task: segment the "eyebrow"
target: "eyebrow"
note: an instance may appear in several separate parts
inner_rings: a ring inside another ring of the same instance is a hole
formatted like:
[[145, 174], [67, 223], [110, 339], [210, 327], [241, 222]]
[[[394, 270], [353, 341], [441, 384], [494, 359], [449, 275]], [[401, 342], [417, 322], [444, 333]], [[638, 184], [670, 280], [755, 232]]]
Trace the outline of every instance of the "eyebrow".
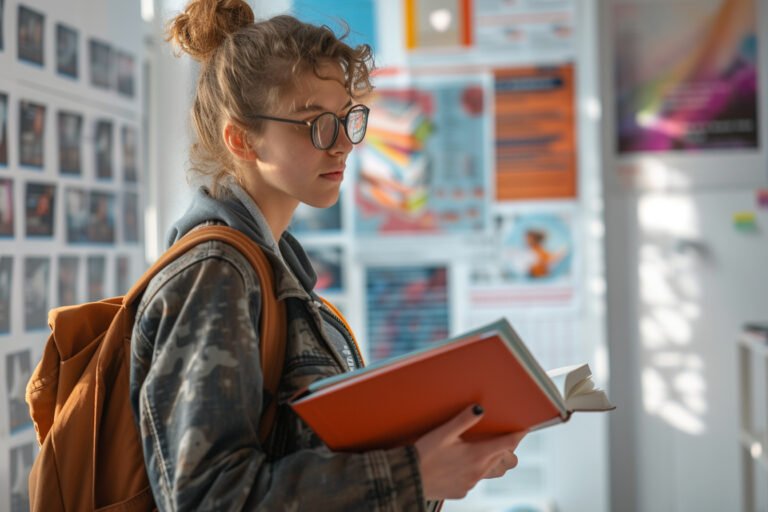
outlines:
[[[295, 110], [294, 113], [298, 114], [310, 112], [323, 112], [327, 111], [325, 107], [315, 104], [309, 104]], [[344, 106], [339, 110], [345, 110], [350, 107], [353, 103], [351, 97]]]

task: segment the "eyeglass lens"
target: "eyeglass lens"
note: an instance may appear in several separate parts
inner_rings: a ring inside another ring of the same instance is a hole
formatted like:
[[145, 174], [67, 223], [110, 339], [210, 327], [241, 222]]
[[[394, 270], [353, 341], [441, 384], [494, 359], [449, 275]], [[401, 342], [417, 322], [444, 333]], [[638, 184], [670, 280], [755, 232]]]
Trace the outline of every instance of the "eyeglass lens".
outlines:
[[[321, 149], [328, 149], [335, 143], [338, 136], [340, 121], [338, 117], [332, 113], [324, 113], [315, 119], [312, 125], [312, 136], [315, 146]], [[348, 113], [344, 120], [347, 136], [352, 143], [356, 144], [362, 141], [365, 135], [367, 123], [367, 109], [363, 108], [353, 108]]]

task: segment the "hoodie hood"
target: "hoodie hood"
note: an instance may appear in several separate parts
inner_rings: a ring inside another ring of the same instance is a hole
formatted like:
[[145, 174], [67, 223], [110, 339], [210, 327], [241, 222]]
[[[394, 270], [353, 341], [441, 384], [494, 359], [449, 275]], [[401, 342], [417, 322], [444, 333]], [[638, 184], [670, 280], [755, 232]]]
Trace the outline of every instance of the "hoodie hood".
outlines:
[[244, 190], [235, 183], [230, 182], [223, 189], [222, 198], [213, 198], [206, 187], [200, 187], [196, 192], [189, 207], [182, 217], [172, 225], [167, 237], [168, 247], [194, 228], [204, 223], [213, 221], [222, 223], [244, 233], [253, 239], [273, 260], [273, 264], [278, 263], [288, 266], [286, 270], [296, 278], [301, 286], [307, 293], [311, 293], [315, 285], [317, 278], [307, 255], [297, 240], [287, 231], [283, 233], [279, 243], [275, 243], [267, 222], [257, 205]]

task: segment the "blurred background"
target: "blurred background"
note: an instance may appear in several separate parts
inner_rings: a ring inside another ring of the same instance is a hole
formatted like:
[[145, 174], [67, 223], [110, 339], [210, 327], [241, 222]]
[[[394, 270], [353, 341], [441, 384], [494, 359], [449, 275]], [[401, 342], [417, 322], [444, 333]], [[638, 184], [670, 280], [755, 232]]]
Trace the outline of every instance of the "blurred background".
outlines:
[[[503, 316], [507, 317], [545, 369], [586, 361], [617, 407], [611, 414], [577, 414], [568, 423], [529, 435], [519, 450], [520, 466], [503, 478], [481, 482], [465, 500], [446, 503], [445, 511], [536, 512], [767, 511], [768, 507], [767, 405], [768, 331], [768, 167], [766, 159], [766, 0], [251, 0], [257, 18], [287, 12], [340, 33], [349, 25], [348, 42], [373, 46], [377, 68], [368, 135], [350, 159], [340, 202], [330, 210], [299, 209], [290, 228], [309, 250], [324, 295], [338, 305], [357, 332], [368, 362], [398, 355]], [[165, 247], [165, 232], [187, 206], [193, 187], [185, 185], [189, 143], [188, 111], [198, 69], [189, 58], [175, 58], [163, 35], [164, 23], [184, 7], [184, 0], [0, 0], [0, 511], [28, 511], [26, 476], [37, 449], [23, 388], [43, 351], [49, 308], [122, 294]]]

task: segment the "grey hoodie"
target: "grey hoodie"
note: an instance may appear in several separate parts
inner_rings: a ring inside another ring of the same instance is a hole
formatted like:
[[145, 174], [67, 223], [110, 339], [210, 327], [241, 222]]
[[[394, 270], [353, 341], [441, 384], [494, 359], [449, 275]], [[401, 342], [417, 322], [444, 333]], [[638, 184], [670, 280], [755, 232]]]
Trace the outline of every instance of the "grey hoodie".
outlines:
[[[223, 199], [216, 199], [200, 188], [186, 214], [173, 226], [168, 241], [172, 243], [194, 227], [211, 222], [224, 223], [249, 235], [263, 247], [275, 271], [277, 297], [285, 302], [288, 320], [285, 364], [277, 398], [264, 395], [259, 357], [258, 323], [262, 296], [257, 276], [244, 257], [229, 245], [218, 242], [202, 243], [163, 269], [150, 283], [138, 307], [132, 338], [131, 375], [131, 400], [143, 441], [146, 465], [158, 510], [331, 510], [425, 511], [416, 451], [412, 446], [359, 454], [330, 452], [310, 429], [289, 409], [288, 399], [315, 380], [343, 372], [361, 363], [347, 331], [312, 291], [316, 277], [299, 242], [286, 232], [276, 244], [259, 209], [242, 189], [231, 183]], [[277, 420], [268, 441], [262, 446], [257, 437], [263, 403], [274, 398], [278, 403]]]

